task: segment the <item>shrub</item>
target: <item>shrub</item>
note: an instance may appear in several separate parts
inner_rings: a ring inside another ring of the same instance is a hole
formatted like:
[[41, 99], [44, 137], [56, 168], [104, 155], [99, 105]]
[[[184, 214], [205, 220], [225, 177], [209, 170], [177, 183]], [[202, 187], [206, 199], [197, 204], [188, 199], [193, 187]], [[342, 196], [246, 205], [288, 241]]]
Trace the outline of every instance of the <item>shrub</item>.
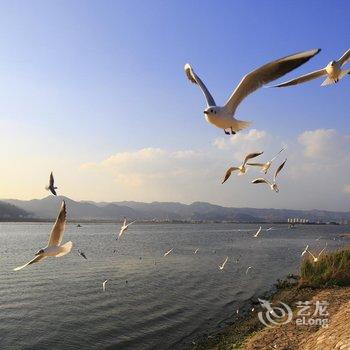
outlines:
[[322, 255], [316, 263], [308, 255], [304, 258], [301, 264], [301, 274], [300, 284], [303, 286], [315, 287], [330, 286], [350, 286], [350, 248], [344, 248], [331, 253], [326, 253]]

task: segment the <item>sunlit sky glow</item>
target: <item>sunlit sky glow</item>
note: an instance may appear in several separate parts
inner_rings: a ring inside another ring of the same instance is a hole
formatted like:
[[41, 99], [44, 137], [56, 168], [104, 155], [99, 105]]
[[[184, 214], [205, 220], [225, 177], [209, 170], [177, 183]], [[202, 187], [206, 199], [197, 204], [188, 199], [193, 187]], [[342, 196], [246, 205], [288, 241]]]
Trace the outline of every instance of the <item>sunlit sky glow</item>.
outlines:
[[[262, 89], [247, 98], [237, 110], [237, 118], [252, 121], [251, 128], [233, 137], [226, 136], [222, 131], [206, 123], [203, 117], [204, 99], [197, 87], [187, 81], [183, 72], [183, 63], [190, 62], [208, 86], [219, 105], [224, 102], [245, 73], [271, 60], [303, 50], [320, 47], [322, 51], [318, 56], [285, 78], [289, 78], [323, 67], [331, 60], [339, 58], [349, 47], [349, 1], [334, 1], [326, 5], [320, 1], [151, 1], [1, 1], [0, 24], [0, 97], [1, 157], [0, 198], [39, 199], [47, 195], [44, 188], [51, 170], [56, 176], [59, 193], [78, 200], [115, 201], [205, 201], [230, 206], [350, 210], [350, 162], [349, 99], [350, 75], [336, 85], [321, 88], [322, 79], [298, 86], [282, 89]], [[274, 155], [284, 145], [288, 149], [277, 161], [289, 158], [280, 178], [281, 191], [277, 196], [266, 187], [248, 184], [259, 172], [251, 168], [246, 177], [234, 177], [221, 186], [221, 179], [227, 167], [239, 163], [245, 152], [265, 150], [264, 160]]]

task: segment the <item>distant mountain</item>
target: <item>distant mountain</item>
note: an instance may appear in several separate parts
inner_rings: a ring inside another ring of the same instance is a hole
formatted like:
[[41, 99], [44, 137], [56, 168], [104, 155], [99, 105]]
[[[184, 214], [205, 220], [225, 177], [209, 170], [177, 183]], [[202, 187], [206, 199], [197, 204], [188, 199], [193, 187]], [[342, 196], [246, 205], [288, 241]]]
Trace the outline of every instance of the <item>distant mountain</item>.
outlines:
[[106, 203], [108, 202], [75, 201], [65, 197], [48, 196], [42, 199], [37, 199], [26, 201], [8, 199], [3, 201], [16, 206], [24, 212], [19, 215], [25, 215], [32, 212], [32, 218], [51, 219], [56, 217], [62, 199], [66, 200], [69, 218], [75, 220], [121, 220], [124, 216], [130, 219], [168, 221], [222, 221], [245, 222], [285, 222], [289, 218], [306, 218], [312, 221], [324, 221], [322, 222], [350, 220], [350, 212], [335, 212], [319, 210], [308, 210], [268, 209], [246, 208], [230, 208], [203, 202], [195, 202], [189, 205], [173, 202], [158, 202], [146, 203], [129, 201]]
[[9, 203], [4, 202], [0, 202], [0, 220], [16, 220], [26, 218], [30, 216], [30, 214], [24, 210], [17, 207], [16, 206]]

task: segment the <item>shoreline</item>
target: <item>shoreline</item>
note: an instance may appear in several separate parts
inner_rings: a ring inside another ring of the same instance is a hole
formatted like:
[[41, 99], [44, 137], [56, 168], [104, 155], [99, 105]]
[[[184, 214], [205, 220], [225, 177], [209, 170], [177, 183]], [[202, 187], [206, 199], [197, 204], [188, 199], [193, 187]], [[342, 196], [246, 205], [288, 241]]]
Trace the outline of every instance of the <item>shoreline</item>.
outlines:
[[[222, 329], [199, 337], [192, 342], [188, 349], [195, 350], [240, 349], [245, 350], [262, 349], [282, 349], [297, 350], [306, 349], [315, 350], [317, 349], [328, 350], [339, 349], [335, 346], [337, 343], [349, 345], [343, 349], [350, 349], [350, 327], [348, 324], [350, 317], [350, 286], [338, 287], [323, 287], [319, 288], [301, 287], [289, 284], [279, 289], [271, 288], [271, 291], [264, 294], [261, 298], [271, 300], [271, 305], [276, 305], [282, 302], [290, 305], [293, 312], [293, 320], [288, 324], [275, 325], [271, 328], [265, 326], [259, 321], [258, 313], [267, 311], [260, 304], [255, 307], [253, 312], [249, 312], [235, 317]], [[299, 301], [308, 302], [314, 300], [321, 300], [325, 297], [329, 303], [329, 328], [324, 328], [320, 325], [297, 325], [298, 314], [298, 310], [295, 304]], [[309, 338], [315, 342], [319, 341], [326, 338], [323, 333], [330, 333], [343, 332], [338, 325], [343, 317], [346, 317], [343, 323], [347, 327], [344, 334], [339, 337], [343, 339], [328, 339], [329, 345], [319, 344], [314, 347], [306, 342]], [[339, 312], [345, 312], [345, 316], [343, 315], [337, 316]]]

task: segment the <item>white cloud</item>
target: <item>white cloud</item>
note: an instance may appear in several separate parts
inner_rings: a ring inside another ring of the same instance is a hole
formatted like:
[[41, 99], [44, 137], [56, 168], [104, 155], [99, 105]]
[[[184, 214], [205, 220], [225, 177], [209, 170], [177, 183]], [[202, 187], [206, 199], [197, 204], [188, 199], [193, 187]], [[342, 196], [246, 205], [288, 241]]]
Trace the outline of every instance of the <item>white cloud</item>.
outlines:
[[[83, 164], [81, 168], [87, 178], [94, 179], [89, 198], [96, 196], [105, 200], [168, 201], [178, 201], [182, 202], [205, 201], [231, 206], [300, 208], [347, 209], [346, 204], [349, 197], [350, 187], [347, 176], [350, 169], [350, 159], [347, 154], [350, 141], [347, 136], [333, 130], [313, 130], [305, 131], [293, 140], [288, 140], [288, 148], [275, 162], [266, 177], [271, 178], [277, 166], [287, 157], [288, 161], [278, 180], [281, 190], [278, 195], [263, 186], [253, 186], [250, 182], [255, 176], [261, 176], [259, 169], [251, 168], [245, 176], [233, 176], [225, 185], [221, 185], [221, 180], [227, 168], [240, 163], [247, 152], [264, 150], [264, 154], [259, 158], [262, 162], [269, 159], [287, 143], [265, 131], [253, 129], [231, 137], [216, 139], [208, 150], [194, 150], [190, 149], [169, 151], [161, 148], [144, 148], [134, 151], [118, 152], [98, 162]], [[318, 156], [326, 153], [325, 157]]]
[[303, 132], [298, 138], [298, 142], [304, 147], [303, 153], [305, 157], [309, 158], [326, 159], [335, 157], [337, 158], [341, 157], [347, 154], [347, 150], [349, 149], [350, 141], [348, 136], [340, 134], [334, 129], [318, 129], [316, 130]]
[[266, 131], [254, 129], [252, 129], [247, 132], [242, 132], [227, 138], [224, 137], [215, 139], [213, 145], [218, 149], [222, 151], [230, 151], [231, 157], [233, 156], [233, 160], [241, 162], [247, 153], [255, 152], [260, 151], [265, 151], [265, 154], [270, 152], [277, 152], [270, 148], [278, 142], [269, 134]]

